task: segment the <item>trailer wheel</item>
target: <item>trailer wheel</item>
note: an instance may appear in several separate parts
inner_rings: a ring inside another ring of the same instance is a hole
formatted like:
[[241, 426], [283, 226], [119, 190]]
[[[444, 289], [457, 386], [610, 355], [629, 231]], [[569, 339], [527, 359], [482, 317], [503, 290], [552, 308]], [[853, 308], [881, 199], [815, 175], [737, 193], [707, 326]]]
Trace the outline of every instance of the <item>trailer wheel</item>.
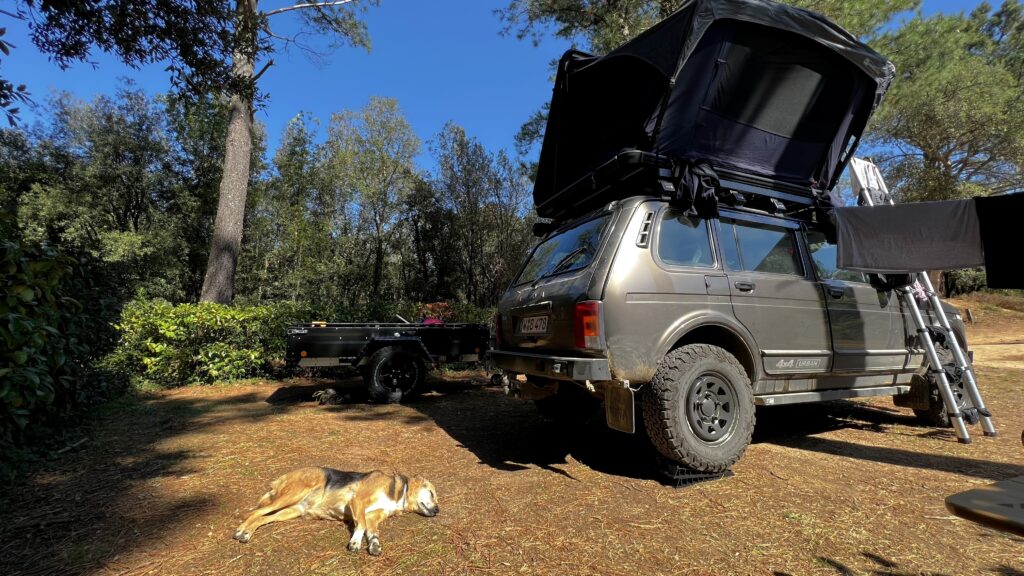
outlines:
[[383, 347], [373, 354], [368, 361], [364, 378], [370, 400], [379, 403], [397, 403], [418, 391], [425, 379], [425, 365], [420, 357], [400, 347]]
[[644, 425], [652, 442], [662, 455], [695, 470], [705, 472], [723, 472], [740, 459], [750, 442], [755, 423], [755, 408], [752, 387], [745, 371], [737, 359], [723, 348], [705, 344], [690, 344], [671, 351], [662, 361], [653, 379], [646, 387], [642, 400]]

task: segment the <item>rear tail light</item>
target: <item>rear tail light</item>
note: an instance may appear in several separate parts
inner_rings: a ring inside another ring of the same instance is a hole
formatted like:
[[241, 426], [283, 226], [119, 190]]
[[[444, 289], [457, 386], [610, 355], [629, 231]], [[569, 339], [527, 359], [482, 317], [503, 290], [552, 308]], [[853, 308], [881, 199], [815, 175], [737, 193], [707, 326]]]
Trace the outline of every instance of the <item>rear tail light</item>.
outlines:
[[575, 346], [581, 349], [603, 349], [603, 344], [601, 318], [601, 303], [597, 301], [586, 301], [577, 303], [575, 307], [574, 324]]
[[499, 347], [502, 343], [502, 336], [501, 315], [500, 313], [496, 313], [493, 318], [495, 338], [495, 342]]

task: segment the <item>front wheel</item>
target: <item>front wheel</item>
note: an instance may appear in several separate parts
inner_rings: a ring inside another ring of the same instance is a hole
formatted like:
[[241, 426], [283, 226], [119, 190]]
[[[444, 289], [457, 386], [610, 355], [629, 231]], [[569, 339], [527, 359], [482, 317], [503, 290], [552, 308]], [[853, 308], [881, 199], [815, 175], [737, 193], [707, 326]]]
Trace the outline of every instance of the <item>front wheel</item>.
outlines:
[[666, 457], [692, 469], [704, 472], [723, 472], [739, 460], [750, 442], [755, 422], [755, 408], [751, 383], [739, 361], [725, 349], [705, 344], [690, 344], [672, 351], [664, 358], [651, 382], [647, 385], [642, 399], [643, 417], [646, 430], [657, 450]]
[[385, 347], [374, 353], [367, 364], [364, 378], [370, 400], [379, 403], [396, 403], [418, 391], [425, 379], [425, 365], [420, 357], [400, 347]]

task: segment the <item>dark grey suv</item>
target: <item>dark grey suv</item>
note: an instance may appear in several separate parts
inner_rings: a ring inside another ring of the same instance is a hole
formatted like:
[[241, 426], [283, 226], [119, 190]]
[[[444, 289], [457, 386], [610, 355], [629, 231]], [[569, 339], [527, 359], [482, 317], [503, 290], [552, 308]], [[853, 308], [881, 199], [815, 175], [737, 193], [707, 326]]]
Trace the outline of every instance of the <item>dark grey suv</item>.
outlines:
[[[562, 225], [540, 242], [499, 304], [497, 349], [491, 352], [494, 363], [505, 370], [511, 388], [523, 397], [537, 399], [544, 409], [567, 414], [588, 404], [581, 391], [606, 400], [610, 425], [631, 432], [633, 411], [631, 391], [638, 391], [643, 425], [662, 454], [698, 470], [719, 471], [736, 462], [749, 442], [754, 424], [754, 406], [893, 394], [933, 424], [944, 422], [943, 408], [925, 376], [924, 353], [917, 343], [913, 324], [895, 294], [864, 274], [836, 269], [836, 246], [806, 221], [740, 209], [722, 209], [717, 219], [690, 217], [662, 199], [640, 196], [617, 201]], [[963, 324], [953, 307], [946, 310], [963, 342]]]

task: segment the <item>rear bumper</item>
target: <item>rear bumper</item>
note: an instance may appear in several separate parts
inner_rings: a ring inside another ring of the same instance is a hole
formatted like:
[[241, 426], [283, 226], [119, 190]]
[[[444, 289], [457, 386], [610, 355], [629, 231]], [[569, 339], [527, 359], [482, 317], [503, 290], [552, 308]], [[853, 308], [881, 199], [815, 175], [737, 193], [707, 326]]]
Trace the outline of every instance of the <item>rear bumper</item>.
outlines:
[[608, 359], [565, 357], [541, 354], [492, 350], [490, 356], [492, 363], [501, 369], [513, 372], [565, 381], [607, 381], [612, 379]]

